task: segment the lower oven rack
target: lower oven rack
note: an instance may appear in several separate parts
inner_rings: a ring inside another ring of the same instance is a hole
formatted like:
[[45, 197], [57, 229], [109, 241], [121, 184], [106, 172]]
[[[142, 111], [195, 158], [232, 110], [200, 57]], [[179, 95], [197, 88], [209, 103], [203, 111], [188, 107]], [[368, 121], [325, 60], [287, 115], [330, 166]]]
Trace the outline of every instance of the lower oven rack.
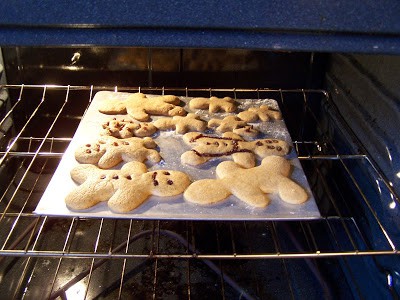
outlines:
[[[85, 278], [90, 282], [94, 271], [111, 259], [121, 260], [120, 271], [120, 292], [127, 270], [130, 258], [136, 258], [145, 263], [149, 260], [153, 261], [157, 271], [157, 263], [166, 259], [183, 261], [190, 281], [192, 264], [197, 260], [204, 262], [209, 269], [223, 277], [221, 284], [234, 287], [235, 283], [222, 270], [223, 261], [248, 261], [266, 259], [280, 261], [284, 273], [288, 276], [287, 260], [295, 258], [307, 259], [397, 255], [399, 239], [387, 215], [396, 212], [400, 203], [399, 198], [388, 181], [351, 131], [326, 92], [321, 90], [221, 89], [166, 88], [36, 85], [6, 85], [1, 87], [9, 93], [9, 104], [1, 116], [0, 170], [1, 174], [0, 203], [0, 261], [13, 257], [22, 257], [27, 260], [21, 269], [22, 275], [35, 274], [35, 268], [31, 270], [34, 260], [54, 259], [51, 291], [57, 284], [57, 279], [64, 261], [71, 258], [89, 260], [88, 267], [72, 280], [52, 293], [50, 298], [59, 296], [80, 279]], [[199, 221], [98, 219], [37, 216], [33, 212], [84, 113], [97, 91], [102, 90], [126, 91], [162, 94], [167, 93], [185, 96], [230, 96], [236, 99], [274, 98], [278, 101], [293, 140], [295, 149], [306, 173], [322, 215], [321, 219], [308, 221], [206, 222]], [[293, 297], [294, 286], [289, 282], [289, 290]], [[18, 290], [28, 283], [18, 282]], [[154, 286], [158, 279], [154, 272]]]

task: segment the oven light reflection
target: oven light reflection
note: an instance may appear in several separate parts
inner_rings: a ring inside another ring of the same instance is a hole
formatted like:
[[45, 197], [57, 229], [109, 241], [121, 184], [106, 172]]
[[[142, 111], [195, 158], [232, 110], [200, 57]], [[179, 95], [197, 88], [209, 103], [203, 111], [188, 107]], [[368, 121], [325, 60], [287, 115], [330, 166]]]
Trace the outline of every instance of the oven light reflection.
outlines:
[[85, 297], [86, 288], [86, 284], [83, 282], [78, 282], [65, 291], [66, 299], [69, 300], [83, 300]]
[[389, 159], [392, 163], [392, 157], [390, 151], [388, 147], [386, 147], [386, 149], [388, 156]]
[[390, 194], [392, 201], [389, 205], [389, 208], [394, 209], [396, 207], [396, 203], [394, 199], [394, 195], [392, 193]]
[[399, 179], [400, 177], [400, 170], [396, 175]]

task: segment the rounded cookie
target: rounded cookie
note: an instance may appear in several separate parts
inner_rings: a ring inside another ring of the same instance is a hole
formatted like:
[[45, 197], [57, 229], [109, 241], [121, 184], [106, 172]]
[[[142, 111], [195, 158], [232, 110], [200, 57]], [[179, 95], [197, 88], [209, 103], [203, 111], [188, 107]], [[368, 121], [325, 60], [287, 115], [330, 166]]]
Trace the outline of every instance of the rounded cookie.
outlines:
[[133, 137], [124, 139], [120, 139], [110, 136], [105, 136], [93, 142], [80, 146], [75, 152], [75, 158], [78, 162], [86, 164], [97, 164], [100, 168], [105, 169], [113, 167], [121, 162], [138, 161], [142, 162], [149, 159], [152, 163], [158, 163], [161, 159], [160, 154], [154, 149], [158, 145], [149, 137], [141, 138]]
[[147, 168], [143, 163], [137, 162], [131, 162], [126, 164], [119, 170], [104, 170], [92, 165], [80, 165], [74, 168], [71, 172], [72, 179], [79, 184], [76, 188], [67, 195], [65, 202], [68, 208], [75, 210], [80, 210], [87, 209], [103, 201], [108, 201], [108, 206], [113, 212], [120, 213], [126, 213], [138, 207], [152, 195], [163, 197], [175, 196], [181, 194], [188, 187], [191, 182], [189, 176], [183, 172], [172, 170], [160, 170], [148, 172]]
[[308, 195], [304, 188], [299, 185], [289, 178], [291, 173], [291, 166], [290, 162], [282, 157], [276, 156], [270, 156], [263, 159], [261, 165], [256, 167], [247, 169], [240, 166], [231, 161], [222, 162], [217, 167], [216, 171], [217, 175], [217, 179], [205, 179], [196, 181], [188, 187], [184, 194], [185, 200], [201, 205], [208, 205], [222, 201], [231, 195], [235, 196], [242, 201], [254, 207], [262, 208], [268, 205], [270, 201], [268, 194], [277, 193], [282, 201], [293, 204], [301, 204], [308, 200]]
[[264, 158], [273, 155], [283, 156], [289, 153], [290, 147], [285, 141], [274, 139], [259, 139], [252, 141], [245, 141], [239, 136], [230, 132], [224, 133], [223, 137], [217, 137], [194, 132], [191, 132], [184, 135], [183, 138], [184, 142], [192, 147], [192, 150], [186, 152], [181, 155], [181, 161], [182, 163], [195, 166], [206, 162], [213, 158], [231, 156], [236, 163], [246, 168], [250, 168], [255, 166], [255, 157]]
[[233, 132], [241, 136], [254, 137], [259, 133], [252, 125], [248, 125], [246, 122], [235, 116], [227, 116], [222, 119], [218, 119], [214, 118], [209, 120], [208, 127], [215, 128], [215, 131], [219, 133]]
[[117, 118], [113, 118], [113, 119], [102, 124], [103, 132], [102, 130], [101, 135], [107, 135], [119, 138], [140, 137], [145, 137], [150, 136], [156, 132], [157, 128], [151, 123], [137, 123], [132, 121], [124, 120], [126, 119], [118, 120]]
[[199, 116], [193, 113], [189, 113], [188, 115], [184, 116], [175, 116], [171, 118], [161, 118], [155, 121], [154, 122], [155, 127], [161, 130], [175, 129], [176, 133], [183, 134], [189, 131], [197, 131], [201, 132], [205, 131], [206, 127], [205, 121], [201, 120]]
[[262, 105], [259, 107], [252, 107], [247, 110], [240, 112], [238, 115], [239, 118], [247, 122], [255, 122], [259, 120], [263, 121], [264, 122], [268, 121], [271, 119], [278, 120], [282, 119], [282, 115], [280, 111], [275, 110], [266, 105]]
[[135, 93], [130, 95], [127, 99], [122, 100], [118, 99], [109, 99], [100, 104], [99, 111], [106, 114], [123, 114], [128, 113], [133, 118], [139, 121], [145, 121], [149, 120], [149, 115], [162, 115], [167, 116], [186, 115], [186, 111], [181, 107], [179, 105], [181, 100], [177, 97], [172, 95], [168, 95], [149, 97], [141, 93]]
[[220, 111], [227, 112], [234, 112], [236, 109], [236, 104], [234, 100], [232, 98], [228, 97], [221, 98], [215, 97], [211, 97], [209, 98], [194, 98], [190, 100], [189, 104], [189, 108], [192, 109], [208, 109], [210, 113], [215, 113]]

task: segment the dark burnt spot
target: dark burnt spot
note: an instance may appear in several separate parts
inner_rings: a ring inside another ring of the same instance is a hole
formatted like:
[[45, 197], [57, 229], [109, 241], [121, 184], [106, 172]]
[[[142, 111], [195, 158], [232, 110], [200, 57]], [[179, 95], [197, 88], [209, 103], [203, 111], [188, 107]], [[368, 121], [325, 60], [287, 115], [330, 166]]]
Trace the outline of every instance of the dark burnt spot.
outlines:
[[85, 152], [86, 153], [90, 154], [91, 152], [91, 150], [90, 149], [86, 149]]
[[119, 179], [119, 176], [118, 175], [114, 175], [113, 174], [112, 179]]
[[274, 143], [279, 143], [279, 141], [275, 139], [271, 141]]
[[264, 144], [260, 141], [257, 141], [256, 144], [257, 146], [261, 146]]
[[106, 174], [105, 176], [104, 174], [100, 176], [100, 179], [105, 179], [106, 178]]
[[171, 174], [167, 171], [164, 171], [163, 174], [165, 175], [169, 175]]
[[268, 145], [267, 148], [270, 149], [275, 149], [275, 147], [270, 145]]
[[116, 142], [113, 142], [112, 144], [113, 146], [117, 146], [120, 145]]
[[168, 185], [172, 185], [173, 183], [173, 181], [172, 180], [168, 180], [167, 183]]
[[159, 184], [157, 180], [153, 180], [153, 184], [154, 186], [158, 186]]
[[279, 146], [277, 146], [276, 149], [277, 151], [281, 151], [283, 149]]
[[132, 179], [131, 175], [127, 175], [126, 178], [126, 179], [131, 180], [132, 180]]
[[91, 144], [87, 144], [84, 146], [88, 147], [91, 147]]

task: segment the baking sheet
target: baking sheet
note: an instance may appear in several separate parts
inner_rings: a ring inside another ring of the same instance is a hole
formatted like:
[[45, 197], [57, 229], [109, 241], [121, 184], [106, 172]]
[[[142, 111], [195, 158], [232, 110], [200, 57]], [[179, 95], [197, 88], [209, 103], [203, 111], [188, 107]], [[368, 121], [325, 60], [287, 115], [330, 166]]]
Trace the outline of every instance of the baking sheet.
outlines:
[[[74, 152], [79, 146], [91, 142], [101, 135], [102, 124], [114, 118], [121, 119], [129, 119], [128, 115], [106, 115], [98, 112], [98, 107], [102, 102], [112, 98], [125, 99], [130, 94], [118, 92], [102, 91], [96, 94], [81, 122], [74, 136], [37, 207], [34, 213], [43, 215], [126, 218], [145, 219], [180, 219], [203, 220], [270, 220], [293, 219], [315, 219], [321, 217], [305, 175], [293, 149], [286, 158], [290, 159], [293, 166], [293, 173], [291, 178], [307, 190], [310, 199], [301, 205], [290, 204], [283, 201], [276, 195], [270, 195], [271, 203], [265, 208], [253, 208], [233, 196], [220, 203], [208, 206], [199, 206], [185, 201], [182, 195], [171, 197], [160, 197], [152, 196], [138, 208], [126, 214], [116, 214], [109, 210], [106, 202], [99, 203], [92, 208], [82, 211], [73, 211], [68, 209], [65, 204], [64, 199], [69, 192], [78, 185], [70, 178], [70, 170], [79, 164], [74, 157]], [[179, 170], [185, 172], [194, 180], [206, 178], [215, 178], [215, 170], [218, 163], [229, 158], [215, 159], [200, 166], [189, 166], [181, 164], [180, 157], [182, 153], [192, 149], [182, 141], [182, 135], [177, 134], [173, 131], [158, 131], [152, 137], [158, 145], [160, 153], [164, 160], [157, 164], [153, 165], [146, 164], [150, 170], [164, 169]], [[292, 144], [290, 136], [283, 120], [276, 120], [271, 122], [252, 123], [262, 134], [257, 138], [275, 138], [284, 140]], [[246, 99], [237, 100], [239, 111], [244, 110], [251, 106], [268, 105], [275, 109], [279, 109], [277, 102], [272, 99]], [[231, 113], [218, 113], [210, 114], [204, 110], [191, 111], [185, 104], [186, 111], [200, 114], [203, 120], [207, 121], [212, 118], [223, 118]], [[183, 103], [187, 103], [191, 98], [180, 97]], [[115, 167], [115, 170], [121, 168], [123, 163]], [[160, 117], [151, 116], [153, 121]], [[213, 133], [212, 129], [205, 133]], [[258, 166], [260, 161], [256, 161]], [[150, 97], [155, 95], [146, 95]]]

